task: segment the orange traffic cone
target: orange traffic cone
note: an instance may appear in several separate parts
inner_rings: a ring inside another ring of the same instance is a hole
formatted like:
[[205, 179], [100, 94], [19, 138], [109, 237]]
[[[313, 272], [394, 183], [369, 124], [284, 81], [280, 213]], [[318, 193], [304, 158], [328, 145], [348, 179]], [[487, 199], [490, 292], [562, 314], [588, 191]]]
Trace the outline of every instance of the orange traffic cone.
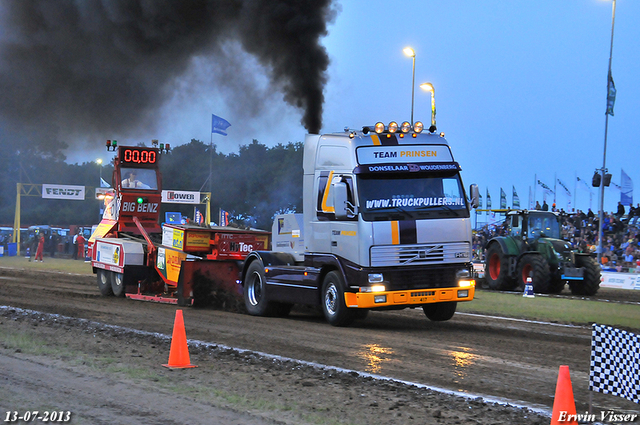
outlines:
[[556, 425], [560, 424], [567, 425], [578, 425], [575, 403], [568, 365], [561, 365], [559, 371], [559, 372], [553, 406], [551, 425]]
[[198, 366], [190, 364], [190, 360], [189, 356], [186, 336], [183, 317], [182, 310], [177, 310], [176, 313], [168, 363], [162, 365], [169, 368], [193, 368]]

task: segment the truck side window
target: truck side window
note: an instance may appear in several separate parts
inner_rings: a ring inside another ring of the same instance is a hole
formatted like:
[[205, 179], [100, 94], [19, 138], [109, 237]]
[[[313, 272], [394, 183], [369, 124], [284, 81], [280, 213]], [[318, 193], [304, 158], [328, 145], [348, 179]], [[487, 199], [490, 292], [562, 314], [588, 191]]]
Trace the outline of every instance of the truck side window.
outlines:
[[[339, 182], [344, 182], [348, 185], [347, 199], [350, 204], [354, 206], [356, 205], [353, 177], [348, 175], [342, 175], [334, 174], [330, 182], [328, 179], [328, 172], [325, 176], [323, 171], [320, 176], [318, 183], [317, 206], [316, 211], [318, 219], [322, 221], [331, 220], [335, 220], [335, 214], [328, 210], [334, 207], [326, 202], [331, 198], [329, 193], [325, 201], [325, 192], [330, 189], [332, 183]], [[358, 219], [354, 215], [354, 219]]]

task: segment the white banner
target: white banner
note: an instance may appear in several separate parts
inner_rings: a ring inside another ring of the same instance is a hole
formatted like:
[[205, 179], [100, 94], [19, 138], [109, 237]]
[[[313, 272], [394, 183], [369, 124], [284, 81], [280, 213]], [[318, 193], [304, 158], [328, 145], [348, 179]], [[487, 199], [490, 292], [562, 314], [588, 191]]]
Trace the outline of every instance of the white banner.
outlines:
[[631, 289], [640, 290], [640, 274], [636, 274], [615, 272], [602, 272], [601, 277], [601, 287], [617, 288], [622, 289]]
[[200, 192], [188, 191], [180, 191], [162, 190], [162, 203], [168, 203], [191, 204], [200, 204]]
[[81, 200], [85, 200], [85, 186], [64, 185], [44, 184], [42, 186], [42, 198], [51, 199]]

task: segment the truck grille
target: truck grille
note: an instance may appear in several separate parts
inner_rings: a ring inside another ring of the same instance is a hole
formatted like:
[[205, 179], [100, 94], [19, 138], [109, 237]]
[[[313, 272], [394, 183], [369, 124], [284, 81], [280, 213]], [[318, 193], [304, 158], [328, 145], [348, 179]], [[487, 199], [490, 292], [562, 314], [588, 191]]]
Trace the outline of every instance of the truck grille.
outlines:
[[387, 290], [413, 290], [433, 288], [439, 288], [457, 286], [456, 272], [459, 270], [459, 266], [446, 266], [444, 267], [435, 267], [428, 270], [404, 270], [401, 268], [385, 271], [384, 274]]
[[463, 243], [435, 244], [378, 246], [371, 247], [371, 267], [382, 267], [408, 265], [425, 265], [455, 263], [462, 263], [470, 261], [469, 254], [470, 250], [469, 243]]

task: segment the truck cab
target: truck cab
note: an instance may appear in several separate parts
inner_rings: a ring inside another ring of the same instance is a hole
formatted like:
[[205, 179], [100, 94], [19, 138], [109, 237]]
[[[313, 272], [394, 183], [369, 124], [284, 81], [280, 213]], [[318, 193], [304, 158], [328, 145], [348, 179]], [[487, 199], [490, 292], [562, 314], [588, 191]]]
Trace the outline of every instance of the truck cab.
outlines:
[[[422, 307], [431, 320], [448, 320], [455, 312], [457, 302], [473, 300], [475, 283], [471, 277], [471, 243], [470, 202], [467, 198], [460, 174], [460, 169], [444, 136], [409, 127], [404, 131], [393, 131], [391, 125], [378, 132], [366, 126], [363, 130], [306, 136], [304, 148], [303, 215], [277, 216], [272, 231], [274, 252], [253, 252], [247, 259], [243, 281], [247, 308], [252, 315], [286, 311], [286, 306], [295, 303], [321, 306], [328, 321], [335, 325], [347, 325], [371, 309], [400, 309], [410, 307]], [[478, 199], [477, 188], [474, 184], [472, 198]]]

